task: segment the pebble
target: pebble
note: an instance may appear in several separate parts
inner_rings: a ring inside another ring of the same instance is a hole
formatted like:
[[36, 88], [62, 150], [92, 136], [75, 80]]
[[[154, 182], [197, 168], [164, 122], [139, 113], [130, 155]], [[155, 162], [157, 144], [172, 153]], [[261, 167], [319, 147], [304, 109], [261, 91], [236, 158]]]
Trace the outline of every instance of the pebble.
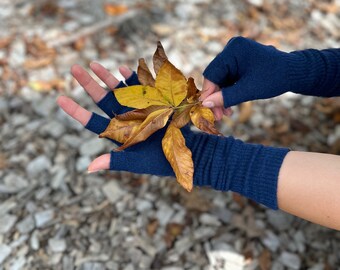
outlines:
[[103, 152], [105, 148], [105, 144], [103, 139], [100, 139], [96, 137], [95, 137], [91, 139], [90, 139], [83, 143], [80, 147], [80, 154], [84, 156], [96, 156], [102, 153], [104, 153]]
[[137, 211], [141, 213], [149, 210], [153, 207], [153, 205], [150, 201], [141, 199], [136, 199], [136, 207]]
[[61, 239], [51, 238], [48, 241], [49, 248], [50, 248], [52, 252], [57, 253], [65, 251], [67, 246], [66, 247], [66, 243], [65, 239]]
[[48, 135], [56, 139], [60, 138], [61, 135], [65, 133], [65, 128], [59, 121], [53, 120], [52, 121], [48, 121], [46, 124], [41, 127], [40, 132], [43, 135]]
[[169, 222], [171, 218], [174, 214], [174, 209], [173, 209], [167, 205], [166, 204], [162, 204], [158, 209], [156, 213], [156, 216], [160, 224], [160, 225], [164, 226]]
[[216, 226], [220, 226], [221, 224], [221, 223], [216, 216], [206, 213], [204, 213], [200, 215], [199, 219], [202, 224], [207, 225]]
[[86, 171], [88, 167], [91, 162], [91, 158], [88, 156], [82, 156], [78, 158], [76, 164], [76, 168], [77, 172], [81, 172], [82, 173]]
[[302, 269], [300, 268], [301, 264], [301, 260], [299, 256], [295, 254], [284, 251], [285, 252], [282, 252], [279, 258], [279, 260], [282, 264], [291, 269]]
[[41, 228], [52, 220], [53, 220], [54, 216], [54, 210], [43, 210], [45, 211], [38, 212], [34, 214], [35, 223], [37, 227], [37, 228]]
[[26, 234], [32, 231], [35, 227], [34, 219], [32, 215], [27, 215], [26, 217], [19, 222], [17, 223], [16, 227], [18, 231], [22, 234]]
[[124, 197], [125, 192], [116, 181], [111, 181], [102, 186], [102, 190], [106, 198], [113, 204], [117, 202], [123, 195]]
[[34, 231], [31, 235], [30, 240], [30, 247], [34, 250], [38, 250], [40, 247], [40, 243], [38, 237], [38, 231]]
[[6, 215], [0, 216], [0, 234], [5, 234], [9, 232], [14, 225], [17, 220], [17, 216], [9, 214], [4, 214]]
[[20, 39], [16, 39], [12, 44], [8, 61], [13, 69], [21, 66], [24, 62], [26, 58], [26, 47], [24, 42]]
[[11, 247], [5, 244], [0, 244], [0, 265], [2, 264], [11, 253], [12, 251]]
[[41, 155], [35, 158], [27, 164], [26, 169], [27, 172], [30, 177], [35, 177], [39, 175], [42, 172], [51, 168], [51, 163], [50, 159], [46, 156], [45, 155]]
[[266, 231], [266, 233], [264, 237], [262, 239], [263, 244], [271, 251], [274, 252], [276, 252], [280, 246], [280, 239], [271, 231]]
[[281, 211], [267, 210], [266, 212], [268, 220], [268, 221], [273, 227], [279, 231], [284, 231], [289, 229], [292, 225], [294, 218], [293, 216], [288, 214]]

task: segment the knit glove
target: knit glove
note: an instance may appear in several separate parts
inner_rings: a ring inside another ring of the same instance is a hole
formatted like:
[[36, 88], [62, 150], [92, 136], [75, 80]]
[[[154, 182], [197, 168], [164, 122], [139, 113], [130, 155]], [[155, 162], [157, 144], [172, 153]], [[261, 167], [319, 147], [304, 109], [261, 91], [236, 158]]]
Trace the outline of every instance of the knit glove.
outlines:
[[[209, 186], [217, 190], [227, 191], [230, 190], [239, 193], [271, 208], [277, 209], [277, 200], [276, 193], [279, 170], [285, 156], [289, 150], [288, 149], [268, 147], [260, 145], [245, 143], [232, 137], [226, 137], [211, 135], [199, 132], [193, 132], [188, 125], [181, 129], [186, 142], [187, 147], [191, 150], [194, 166], [194, 186]], [[162, 176], [175, 176], [173, 170], [164, 155], [162, 148], [161, 142], [165, 132], [164, 128], [151, 135], [147, 140], [130, 147], [120, 152], [111, 151], [110, 164], [110, 170], [126, 171], [143, 174], [150, 174]], [[114, 91], [110, 91], [97, 105], [111, 118], [116, 114], [127, 112], [130, 108], [120, 105], [114, 95]], [[94, 113], [86, 126], [87, 129], [97, 134], [99, 134], [105, 130], [111, 120]], [[132, 73], [134, 74], [126, 81], [127, 85], [138, 84], [138, 79], [136, 73]], [[126, 85], [121, 82], [117, 87], [123, 87]]]
[[265, 99], [278, 96], [288, 91], [306, 95], [328, 97], [340, 95], [340, 49], [334, 49], [318, 50], [310, 49], [288, 53], [280, 51], [272, 46], [266, 46], [249, 39], [241, 37], [234, 37], [227, 44], [221, 53], [217, 55], [204, 71], [203, 75], [221, 88], [224, 102], [224, 107], [229, 107], [246, 101], [260, 99]]

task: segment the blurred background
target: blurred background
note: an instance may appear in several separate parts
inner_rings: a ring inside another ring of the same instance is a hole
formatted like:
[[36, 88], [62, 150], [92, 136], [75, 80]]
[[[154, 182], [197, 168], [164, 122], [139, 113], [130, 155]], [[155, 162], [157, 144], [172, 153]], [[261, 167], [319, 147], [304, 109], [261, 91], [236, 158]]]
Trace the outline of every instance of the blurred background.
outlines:
[[[145, 57], [149, 62], [159, 39], [162, 43], [171, 61], [187, 76], [193, 76], [200, 87], [202, 80], [202, 71], [232, 36], [243, 35], [287, 51], [308, 48], [340, 47], [340, 1], [246, 0], [235, 1], [227, 0], [114, 1], [68, 0], [53, 1], [41, 0], [0, 0], [0, 260], [0, 269], [80, 269], [84, 270], [119, 269], [129, 270], [140, 269], [180, 270], [219, 269], [235, 270], [242, 269], [306, 269], [321, 270], [340, 269], [340, 233], [308, 222], [279, 211], [273, 211], [230, 192], [224, 193], [202, 188], [187, 193], [172, 179], [118, 172], [86, 173], [87, 166], [94, 157], [112, 150], [112, 144], [92, 134], [67, 116], [56, 106], [55, 99], [61, 94], [70, 96], [87, 109], [98, 112], [91, 100], [70, 75], [70, 67], [77, 62], [85, 67], [94, 59], [119, 76], [117, 69], [120, 64], [136, 69], [138, 58]], [[340, 99], [323, 99], [286, 94], [274, 99], [243, 104], [234, 108], [234, 116], [223, 119], [218, 128], [226, 135], [232, 135], [245, 141], [302, 150], [340, 154]]]

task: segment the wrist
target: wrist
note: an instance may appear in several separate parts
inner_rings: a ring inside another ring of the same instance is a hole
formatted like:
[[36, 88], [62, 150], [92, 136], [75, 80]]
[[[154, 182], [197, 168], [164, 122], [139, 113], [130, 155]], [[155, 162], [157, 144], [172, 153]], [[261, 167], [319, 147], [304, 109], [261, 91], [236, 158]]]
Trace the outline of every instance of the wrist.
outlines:
[[290, 149], [269, 147], [261, 145], [245, 143], [232, 137], [221, 137], [203, 134], [197, 141], [197, 144], [192, 147], [195, 168], [194, 185], [199, 186], [210, 186], [215, 189], [225, 191], [231, 190], [273, 209], [277, 209], [277, 184], [279, 171], [284, 158]]

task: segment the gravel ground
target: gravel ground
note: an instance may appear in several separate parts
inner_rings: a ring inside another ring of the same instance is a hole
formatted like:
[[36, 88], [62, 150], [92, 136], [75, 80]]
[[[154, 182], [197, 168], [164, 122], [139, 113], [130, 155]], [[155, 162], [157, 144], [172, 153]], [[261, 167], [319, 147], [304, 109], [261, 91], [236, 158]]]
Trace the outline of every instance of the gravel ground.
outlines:
[[[55, 104], [56, 97], [61, 94], [69, 95], [90, 110], [98, 112], [89, 98], [71, 77], [69, 68], [76, 63], [86, 66], [93, 60], [97, 60], [117, 75], [117, 67], [125, 63], [135, 70], [138, 57], [145, 57], [150, 60], [157, 40], [161, 40], [171, 61], [187, 75], [200, 80], [203, 69], [233, 35], [245, 35], [287, 51], [311, 47], [315, 48], [340, 47], [340, 1], [274, 1], [270, 0], [214, 1], [210, 0], [132, 1], [87, 1], [73, 0], [47, 1], [1, 0], [0, 5], [0, 197], [0, 269], [122, 269], [126, 270], [143, 269], [179, 270], [184, 269], [273, 269], [277, 270], [292, 269], [340, 269], [340, 233], [281, 212], [269, 210], [251, 201], [230, 193], [223, 193], [203, 188], [196, 188], [189, 194], [184, 191], [171, 179], [120, 172], [105, 172], [88, 175], [86, 169], [91, 160], [101, 154], [110, 151], [112, 144], [95, 136], [65, 115]], [[287, 94], [268, 101], [257, 101], [236, 107], [234, 115], [218, 125], [224, 135], [232, 135], [247, 141], [295, 149], [340, 154], [340, 103], [338, 99], [322, 99]]]

